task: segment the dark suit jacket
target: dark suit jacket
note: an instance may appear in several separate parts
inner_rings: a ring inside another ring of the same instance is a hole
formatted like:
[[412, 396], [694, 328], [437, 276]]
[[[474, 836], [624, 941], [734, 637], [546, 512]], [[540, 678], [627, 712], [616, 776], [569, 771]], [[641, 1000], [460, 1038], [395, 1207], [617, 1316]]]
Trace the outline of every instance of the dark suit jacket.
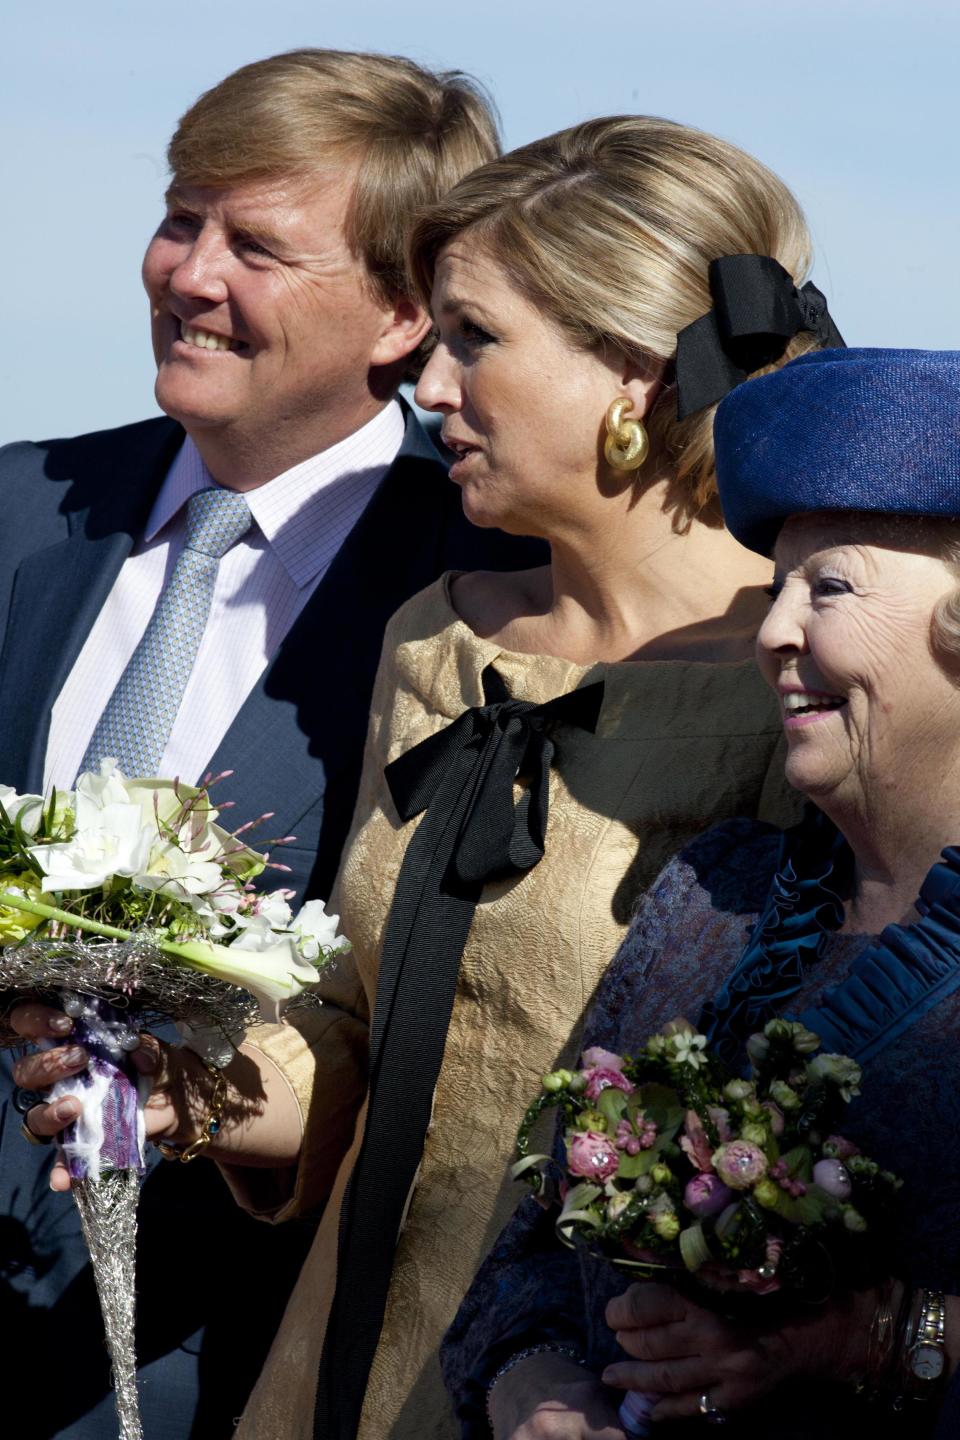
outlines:
[[[463, 517], [458, 492], [414, 415], [408, 412], [402, 451], [209, 763], [210, 770], [233, 769], [220, 797], [234, 799], [236, 824], [270, 809], [277, 832], [298, 837], [282, 854], [295, 873], [276, 878], [306, 896], [328, 894], [351, 817], [359, 777], [371, 690], [387, 619], [403, 601], [447, 569], [520, 568], [546, 558], [540, 545], [472, 527]], [[184, 437], [175, 422], [159, 419], [74, 439], [8, 446], [0, 455], [0, 781], [30, 793], [41, 788], [51, 708], [127, 555], [142, 532], [162, 480]], [[309, 1228], [295, 1224], [271, 1230], [236, 1210], [214, 1166], [155, 1166], [144, 1185], [140, 1221], [138, 1343], [147, 1440], [227, 1440], [254, 1380], [309, 1241]], [[50, 1153], [23, 1143], [6, 1076], [0, 1119], [0, 1316], [5, 1371], [34, 1400], [32, 1427], [36, 1438], [58, 1435], [76, 1440], [113, 1440], [116, 1434], [99, 1318], [74, 1206], [47, 1188]], [[47, 1378], [53, 1354], [58, 1380], [52, 1390]]]

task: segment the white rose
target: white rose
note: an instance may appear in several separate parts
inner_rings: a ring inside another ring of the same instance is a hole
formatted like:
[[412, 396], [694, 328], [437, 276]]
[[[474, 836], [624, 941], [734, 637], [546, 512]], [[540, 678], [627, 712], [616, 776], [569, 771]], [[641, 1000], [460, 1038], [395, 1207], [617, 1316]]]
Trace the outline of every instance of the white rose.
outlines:
[[32, 837], [36, 834], [42, 818], [44, 803], [43, 797], [29, 794], [20, 796], [12, 787], [0, 784], [0, 804], [11, 822], [15, 822], [19, 818], [21, 827], [24, 833]]
[[99, 888], [112, 876], [132, 877], [145, 869], [155, 832], [143, 825], [139, 806], [130, 802], [122, 787], [109, 776], [97, 777], [85, 775], [78, 782], [76, 801], [76, 831], [69, 841], [30, 847], [29, 852], [43, 872], [45, 889], [58, 892]]
[[185, 850], [172, 841], [152, 845], [144, 871], [134, 876], [134, 883], [138, 888], [161, 893], [176, 899], [190, 901], [195, 897], [208, 896], [222, 884], [221, 866], [200, 853]]

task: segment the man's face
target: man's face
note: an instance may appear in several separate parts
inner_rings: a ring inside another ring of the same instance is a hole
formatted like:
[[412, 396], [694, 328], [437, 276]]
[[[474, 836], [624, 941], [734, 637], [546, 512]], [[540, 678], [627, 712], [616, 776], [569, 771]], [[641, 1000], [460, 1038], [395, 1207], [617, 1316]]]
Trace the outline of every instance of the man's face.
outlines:
[[351, 167], [320, 175], [245, 184], [233, 188], [171, 187], [166, 218], [147, 248], [142, 275], [151, 304], [153, 345], [158, 368], [155, 396], [162, 410], [182, 423], [201, 445], [205, 435], [283, 455], [305, 458], [350, 434], [377, 411], [368, 386], [371, 367], [397, 359], [384, 337], [394, 323], [394, 307], [375, 296], [361, 260], [351, 252], [343, 230], [354, 181]]

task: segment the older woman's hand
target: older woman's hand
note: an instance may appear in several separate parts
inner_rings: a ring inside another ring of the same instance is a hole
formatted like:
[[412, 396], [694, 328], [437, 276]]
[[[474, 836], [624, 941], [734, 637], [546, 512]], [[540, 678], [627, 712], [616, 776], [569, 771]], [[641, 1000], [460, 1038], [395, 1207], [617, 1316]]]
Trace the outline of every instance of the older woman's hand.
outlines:
[[778, 1329], [765, 1329], [732, 1322], [698, 1306], [670, 1286], [646, 1282], [636, 1284], [607, 1304], [606, 1319], [621, 1346], [634, 1360], [611, 1365], [602, 1374], [603, 1383], [619, 1388], [638, 1390], [662, 1396], [652, 1416], [658, 1420], [693, 1417], [700, 1413], [700, 1397], [707, 1394], [711, 1405], [721, 1410], [734, 1410], [757, 1401], [789, 1378], [802, 1375], [823, 1380], [845, 1381], [863, 1372], [875, 1296], [870, 1291], [836, 1300]]
[[[88, 1057], [83, 1048], [69, 1041], [73, 1021], [61, 1011], [37, 1002], [17, 1004], [8, 1017], [9, 1026], [26, 1041], [53, 1046], [32, 1052], [18, 1060], [13, 1069], [14, 1082], [24, 1090], [41, 1093], [59, 1081], [71, 1078], [85, 1069]], [[200, 1060], [185, 1051], [172, 1051], [153, 1036], [143, 1034], [140, 1047], [131, 1053], [132, 1062], [142, 1075], [155, 1077], [153, 1087], [145, 1108], [146, 1139], [152, 1140], [173, 1138], [186, 1116], [182, 1115], [184, 1087], [177, 1072], [185, 1067], [193, 1074], [197, 1085], [204, 1084], [204, 1071]], [[38, 1137], [56, 1137], [78, 1116], [81, 1107], [78, 1098], [65, 1095], [52, 1104], [38, 1103], [25, 1114], [25, 1126]], [[56, 1191], [68, 1191], [71, 1181], [65, 1164], [58, 1158], [51, 1171], [50, 1186]]]
[[617, 1404], [593, 1374], [569, 1359], [552, 1352], [542, 1352], [520, 1361], [495, 1383], [490, 1396], [490, 1413], [495, 1440], [624, 1440], [624, 1432], [617, 1419]]

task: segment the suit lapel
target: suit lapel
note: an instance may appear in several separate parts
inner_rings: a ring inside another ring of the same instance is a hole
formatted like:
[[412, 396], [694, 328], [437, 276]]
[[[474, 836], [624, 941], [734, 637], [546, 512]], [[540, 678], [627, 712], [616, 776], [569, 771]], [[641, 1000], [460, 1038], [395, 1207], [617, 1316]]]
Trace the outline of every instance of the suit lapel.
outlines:
[[343, 765], [356, 761], [357, 737], [366, 734], [372, 678], [379, 658], [385, 624], [399, 605], [438, 574], [445, 509], [438, 499], [449, 491], [460, 508], [442, 463], [413, 414], [409, 412], [403, 445], [385, 478], [225, 736], [210, 765], [214, 771], [230, 768], [238, 774], [233, 793], [243, 798], [244, 820], [269, 810], [295, 821], [322, 797]]
[[166, 421], [138, 432], [135, 442], [119, 451], [105, 443], [97, 453], [84, 455], [74, 474], [55, 477], [71, 482], [60, 506], [67, 538], [26, 556], [18, 567], [13, 586], [6, 636], [0, 663], [0, 733], [3, 737], [5, 781], [28, 791], [40, 791], [51, 709], [136, 538], [145, 525], [155, 494], [182, 439], [182, 430]]

